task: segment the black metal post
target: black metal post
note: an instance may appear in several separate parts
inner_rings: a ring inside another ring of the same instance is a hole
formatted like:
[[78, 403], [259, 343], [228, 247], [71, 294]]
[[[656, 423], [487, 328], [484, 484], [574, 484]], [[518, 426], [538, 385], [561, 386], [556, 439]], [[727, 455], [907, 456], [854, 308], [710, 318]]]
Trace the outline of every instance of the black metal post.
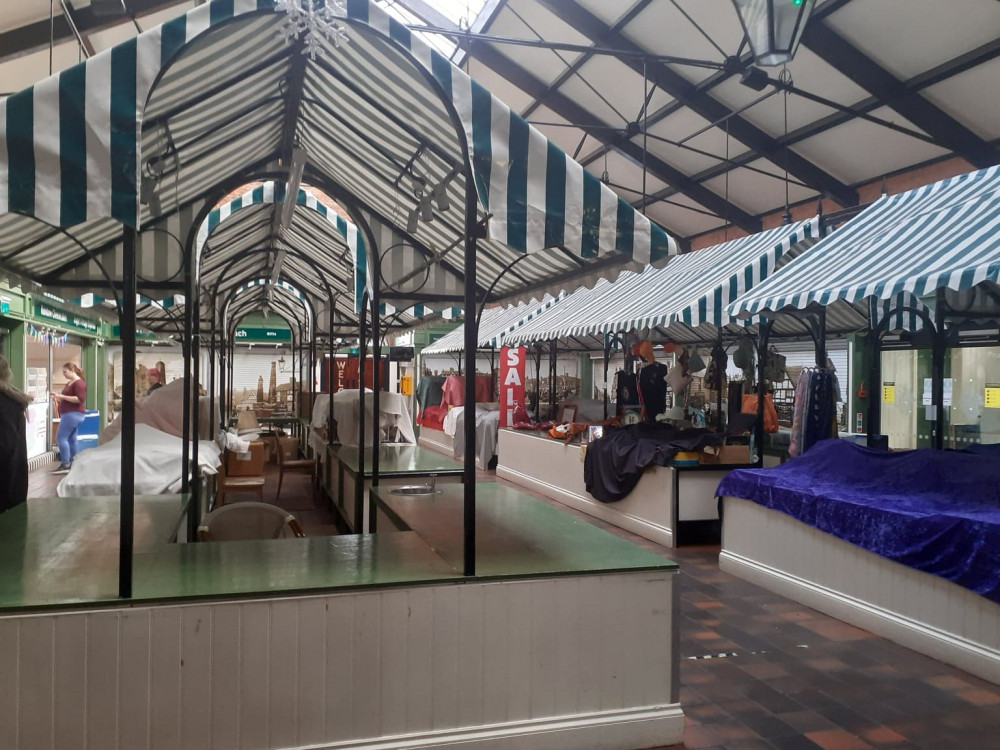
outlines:
[[943, 398], [944, 384], [944, 370], [946, 349], [948, 345], [945, 327], [945, 301], [943, 289], [938, 289], [936, 296], [936, 302], [934, 312], [934, 333], [932, 349], [932, 399], [935, 409], [935, 423], [933, 433], [932, 447], [938, 451], [944, 448], [945, 417], [946, 411]]
[[184, 282], [185, 292], [183, 346], [182, 347], [184, 361], [183, 380], [186, 391], [182, 403], [182, 433], [185, 437], [182, 442], [182, 477], [181, 492], [187, 494], [190, 490], [190, 445], [189, 440], [191, 432], [192, 357], [193, 341], [193, 319], [197, 314], [194, 297], [194, 277], [191, 266], [191, 252], [186, 252], [185, 257]]
[[557, 340], [553, 339], [550, 343], [549, 360], [549, 416], [553, 419], [557, 418], [556, 407], [556, 396], [555, 392], [556, 388], [556, 372], [558, 351], [557, 350]]
[[185, 445], [190, 444], [191, 459], [188, 465], [191, 478], [189, 486], [191, 493], [187, 517], [188, 527], [188, 541], [194, 541], [197, 536], [197, 529], [200, 522], [200, 504], [201, 496], [199, 462], [200, 408], [200, 376], [201, 324], [200, 291], [197, 285], [194, 285], [191, 306], [194, 311], [192, 326], [193, 333], [191, 346], [192, 374], [190, 397], [192, 404], [190, 408], [191, 432], [185, 434]]
[[539, 421], [543, 421], [541, 415], [540, 386], [540, 372], [541, 354], [542, 344], [535, 342], [535, 349], [536, 384], [535, 395], [535, 405], [536, 419]]
[[131, 599], [133, 591], [134, 502], [135, 496], [134, 475], [135, 431], [136, 303], [136, 278], [135, 259], [137, 239], [137, 230], [126, 226], [123, 232], [123, 284], [119, 323], [122, 345], [123, 382], [121, 422], [120, 548], [119, 561], [119, 597]]
[[[714, 367], [716, 374], [717, 384], [716, 409], [716, 424], [717, 430], [722, 430], [723, 426], [722, 401], [723, 401], [723, 386], [727, 383], [724, 352], [721, 329], [720, 328], [717, 343], [717, 348], [713, 350]], [[714, 356], [717, 354], [721, 356]]]
[[869, 355], [868, 372], [869, 387], [868, 392], [867, 417], [868, 425], [867, 434], [869, 447], [873, 447], [874, 435], [881, 435], [881, 340], [880, 331], [873, 325], [868, 332], [869, 339], [868, 344]]
[[604, 419], [608, 419], [609, 397], [610, 387], [608, 382], [609, 366], [612, 348], [617, 338], [617, 333], [611, 334], [605, 334], [604, 357]]
[[763, 466], [764, 448], [764, 411], [766, 395], [765, 378], [765, 365], [768, 347], [769, 339], [773, 324], [772, 320], [767, 319], [761, 321], [758, 331], [758, 351], [757, 418], [755, 428], [755, 445], [758, 457], [757, 466]]
[[464, 308], [465, 312], [464, 335], [466, 375], [465, 384], [464, 454], [463, 517], [463, 570], [465, 576], [474, 576], [476, 571], [476, 516], [475, 381], [474, 377], [478, 343], [478, 329], [476, 289], [477, 245], [477, 226], [476, 217], [478, 202], [473, 180], [467, 174], [466, 195], [466, 227]]
[[816, 366], [825, 369], [828, 357], [826, 345], [826, 307], [821, 307], [817, 313], [816, 322]]
[[364, 533], [363, 517], [364, 509], [365, 448], [365, 425], [366, 421], [365, 384], [367, 345], [368, 340], [367, 317], [369, 302], [369, 295], [366, 289], [362, 299], [360, 315], [358, 354], [359, 362], [359, 405], [358, 460], [359, 468], [355, 483], [354, 511], [354, 533]]
[[[373, 381], [373, 414], [372, 437], [372, 487], [377, 487], [379, 482], [381, 429], [380, 422], [381, 362], [381, 351], [379, 305], [380, 293], [379, 288], [380, 270], [376, 267], [373, 273], [374, 282], [372, 300]], [[375, 500], [373, 493], [369, 493], [369, 520], [368, 529], [369, 533], [376, 533], [377, 529]], [[378, 248], [372, 254], [377, 264], [379, 255]], [[362, 413], [364, 419], [365, 409]]]

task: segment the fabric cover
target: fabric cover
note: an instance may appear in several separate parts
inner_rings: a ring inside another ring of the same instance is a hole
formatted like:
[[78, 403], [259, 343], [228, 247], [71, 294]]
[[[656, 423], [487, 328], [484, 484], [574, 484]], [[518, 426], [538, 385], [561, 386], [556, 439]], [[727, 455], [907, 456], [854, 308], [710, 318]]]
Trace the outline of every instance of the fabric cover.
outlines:
[[[182, 439], [145, 424], [137, 424], [135, 430], [134, 482], [136, 495], [149, 495], [179, 492], [182, 485]], [[60, 482], [56, 490], [58, 497], [80, 497], [118, 495], [121, 488], [121, 436], [117, 435], [108, 442], [77, 454], [70, 471]], [[219, 448], [214, 441], [199, 441], [198, 448], [199, 471], [203, 475], [216, 474], [221, 463]]]
[[672, 425], [663, 423], [651, 424], [644, 423], [621, 428], [605, 427], [603, 437], [588, 444], [584, 464], [584, 477], [587, 491], [601, 502], [609, 503], [623, 499], [633, 490], [647, 467], [654, 465], [667, 466], [675, 454], [681, 451], [700, 451], [705, 445], [721, 445], [724, 441], [724, 435], [701, 428], [679, 429]]
[[725, 475], [716, 494], [742, 498], [789, 515], [809, 525], [896, 562], [951, 580], [992, 600], [1000, 602], [1000, 464], [978, 452], [921, 450], [891, 452], [872, 450], [843, 440], [829, 439], [817, 443], [806, 454], [770, 469], [737, 469]]
[[[498, 403], [476, 404], [475, 417], [476, 421], [476, 455], [484, 467], [488, 465], [491, 459], [495, 456], [498, 442], [499, 420], [500, 415]], [[459, 412], [456, 421], [453, 443], [453, 454], [455, 459], [462, 460], [465, 454], [464, 428], [465, 408], [451, 410]]]
[[[331, 441], [352, 446], [357, 446], [360, 426], [360, 400], [356, 389], [339, 390], [333, 394], [333, 412], [336, 433], [330, 436]], [[400, 393], [381, 392], [379, 428], [384, 431], [397, 433], [390, 442], [415, 443], [416, 439], [406, 400]], [[314, 430], [327, 426], [330, 394], [316, 394], [311, 421], [310, 443], [320, 455], [324, 455], [323, 441]], [[371, 427], [374, 423], [373, 408], [373, 393], [366, 389], [365, 398], [367, 420], [365, 443], [369, 442], [371, 435]]]
[[[137, 401], [135, 407], [136, 425], [146, 424], [170, 435], [181, 437], [183, 433], [184, 379], [178, 378], [147, 396]], [[212, 440], [220, 422], [219, 413], [219, 403], [215, 404], [215, 414], [210, 413], [210, 399], [206, 397], [198, 398], [199, 412], [199, 437], [203, 440]], [[103, 445], [119, 435], [121, 427], [121, 415], [101, 432], [98, 442]]]
[[456, 433], [456, 424], [459, 417], [464, 413], [465, 408], [463, 405], [449, 409], [442, 422], [442, 431], [450, 437], [454, 437]]

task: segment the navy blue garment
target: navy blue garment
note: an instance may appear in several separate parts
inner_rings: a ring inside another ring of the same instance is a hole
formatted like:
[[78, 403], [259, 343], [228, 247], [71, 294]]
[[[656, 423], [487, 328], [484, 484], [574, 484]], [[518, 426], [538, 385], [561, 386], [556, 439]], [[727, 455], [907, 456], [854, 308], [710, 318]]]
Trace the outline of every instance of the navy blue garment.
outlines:
[[587, 491], [601, 502], [609, 503], [623, 499], [633, 490], [647, 467], [654, 465], [667, 465], [679, 451], [696, 451], [707, 445], [718, 445], [724, 443], [724, 435], [701, 428], [681, 430], [669, 424], [650, 424], [642, 423], [622, 428], [605, 428], [603, 437], [590, 443], [587, 448], [584, 464], [584, 477]]
[[26, 502], [28, 491], [28, 459], [27, 452], [25, 408], [23, 404], [0, 392], [0, 513]]
[[716, 494], [742, 498], [786, 514], [816, 528], [889, 559], [947, 579], [1000, 603], [1000, 465], [992, 456], [963, 451], [937, 451], [929, 449], [890, 452], [873, 450], [837, 438], [818, 442], [808, 452], [777, 467], [766, 469], [737, 469], [724, 476]]

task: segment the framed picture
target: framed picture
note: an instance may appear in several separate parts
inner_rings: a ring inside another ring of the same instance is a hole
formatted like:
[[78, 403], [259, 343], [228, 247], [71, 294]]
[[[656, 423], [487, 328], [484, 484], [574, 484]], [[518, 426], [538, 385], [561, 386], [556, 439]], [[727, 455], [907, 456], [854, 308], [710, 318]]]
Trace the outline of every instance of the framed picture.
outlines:
[[589, 443], [601, 438], [603, 435], [603, 425], [592, 425], [588, 427], [586, 435], [587, 442]]
[[576, 421], [577, 411], [577, 405], [571, 404], [569, 405], [565, 405], [561, 408], [558, 423], [563, 424]]

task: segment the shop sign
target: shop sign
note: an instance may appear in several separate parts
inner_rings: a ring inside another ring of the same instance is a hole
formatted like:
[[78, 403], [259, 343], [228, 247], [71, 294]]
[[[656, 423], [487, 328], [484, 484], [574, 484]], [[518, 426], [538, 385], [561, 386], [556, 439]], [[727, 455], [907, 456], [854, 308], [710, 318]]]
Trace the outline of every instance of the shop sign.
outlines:
[[7, 297], [0, 297], [0, 314], [10, 314], [10, 307], [11, 299]]
[[987, 383], [985, 386], [984, 403], [986, 408], [1000, 408], [1000, 384], [994, 383]]
[[525, 394], [526, 347], [511, 347], [503, 346], [500, 353], [501, 360], [500, 373], [500, 398], [501, 402], [500, 417], [500, 427], [511, 427], [514, 423], [513, 413], [516, 407], [524, 404]]
[[64, 311], [41, 302], [35, 302], [35, 313], [37, 317], [58, 323], [65, 327], [69, 327], [92, 333], [98, 333], [98, 326], [96, 322], [69, 312]]
[[236, 329], [235, 338], [239, 340], [266, 341], [291, 341], [291, 330], [286, 328], [246, 327], [241, 327]]
[[883, 384], [882, 393], [882, 401], [885, 403], [891, 404], [895, 402], [895, 386], [894, 382], [887, 382]]

